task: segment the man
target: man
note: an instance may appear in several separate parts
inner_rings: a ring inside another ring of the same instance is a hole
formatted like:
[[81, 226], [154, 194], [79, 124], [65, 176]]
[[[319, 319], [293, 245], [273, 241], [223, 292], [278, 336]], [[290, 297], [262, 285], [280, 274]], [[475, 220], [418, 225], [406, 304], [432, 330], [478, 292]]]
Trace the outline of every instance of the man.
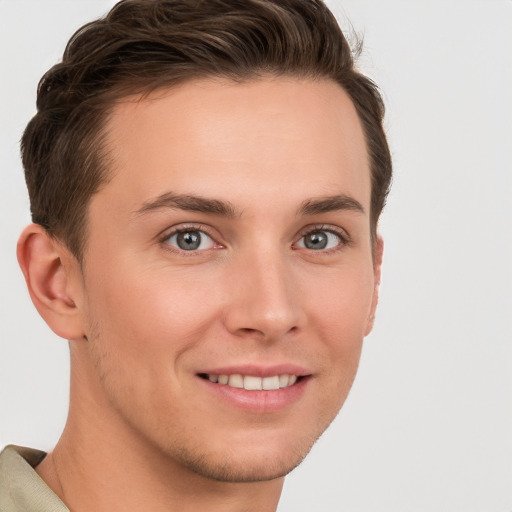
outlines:
[[10, 446], [0, 457], [0, 510], [201, 510], [272, 511], [277, 506], [285, 475], [298, 465], [337, 413], [347, 396], [357, 369], [362, 341], [373, 326], [383, 248], [376, 226], [390, 185], [391, 161], [382, 125], [383, 105], [374, 84], [355, 70], [351, 51], [330, 11], [321, 3], [302, 0], [226, 2], [132, 0], [120, 2], [105, 18], [84, 26], [71, 39], [61, 62], [46, 73], [38, 90], [38, 111], [23, 134], [22, 152], [34, 223], [21, 234], [17, 254], [35, 307], [55, 333], [71, 342], [71, 384], [69, 417], [61, 439], [50, 454]]

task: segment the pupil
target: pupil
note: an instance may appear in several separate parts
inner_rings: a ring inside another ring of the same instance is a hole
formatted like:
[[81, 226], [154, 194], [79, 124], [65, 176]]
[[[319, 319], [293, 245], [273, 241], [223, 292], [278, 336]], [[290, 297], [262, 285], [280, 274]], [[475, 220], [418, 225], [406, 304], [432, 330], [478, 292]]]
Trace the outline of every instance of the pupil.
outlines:
[[305, 246], [310, 249], [314, 249], [319, 250], [324, 249], [327, 245], [328, 239], [325, 233], [319, 232], [313, 232], [305, 236]]
[[201, 241], [201, 236], [196, 230], [191, 232], [182, 232], [177, 235], [177, 244], [180, 248], [180, 249], [188, 251], [197, 249], [200, 245]]

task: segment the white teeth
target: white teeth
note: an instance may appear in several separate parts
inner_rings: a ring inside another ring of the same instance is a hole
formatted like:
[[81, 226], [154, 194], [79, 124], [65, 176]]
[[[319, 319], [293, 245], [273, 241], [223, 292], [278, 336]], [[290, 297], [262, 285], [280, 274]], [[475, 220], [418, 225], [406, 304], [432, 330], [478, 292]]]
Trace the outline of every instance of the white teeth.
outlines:
[[244, 379], [242, 375], [239, 374], [229, 375], [228, 385], [232, 387], [239, 388], [243, 388], [244, 386]]
[[229, 375], [223, 374], [219, 375], [215, 374], [208, 374], [207, 377], [210, 382], [229, 386], [237, 388], [243, 388], [246, 390], [277, 390], [281, 388], [285, 388], [293, 385], [297, 380], [297, 375], [288, 375], [288, 374], [265, 377], [250, 376], [250, 375], [245, 376], [238, 374]]
[[250, 376], [245, 376], [244, 379], [244, 389], [249, 390], [261, 390], [262, 388], [262, 380], [260, 377]]
[[274, 376], [270, 377], [266, 377], [262, 379], [262, 388], [265, 390], [275, 390], [279, 389], [280, 385], [279, 384], [279, 376]]

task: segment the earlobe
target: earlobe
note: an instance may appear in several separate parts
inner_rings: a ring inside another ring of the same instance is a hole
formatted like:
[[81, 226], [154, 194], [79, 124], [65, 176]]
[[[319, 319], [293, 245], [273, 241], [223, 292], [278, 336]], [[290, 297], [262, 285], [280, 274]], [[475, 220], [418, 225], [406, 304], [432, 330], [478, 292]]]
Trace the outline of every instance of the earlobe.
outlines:
[[375, 243], [373, 269], [374, 267], [374, 285], [373, 294], [370, 312], [364, 334], [366, 336], [372, 331], [374, 324], [376, 308], [377, 308], [379, 296], [379, 289], [381, 277], [381, 270], [382, 264], [384, 243], [382, 237], [378, 236]]
[[18, 241], [17, 252], [18, 261], [23, 272], [30, 296], [39, 313], [53, 331], [58, 335], [67, 339], [75, 339], [83, 337], [83, 331], [74, 293], [77, 289], [71, 283], [76, 282], [78, 263], [63, 245], [48, 234], [46, 230], [40, 225], [30, 224], [22, 233]]

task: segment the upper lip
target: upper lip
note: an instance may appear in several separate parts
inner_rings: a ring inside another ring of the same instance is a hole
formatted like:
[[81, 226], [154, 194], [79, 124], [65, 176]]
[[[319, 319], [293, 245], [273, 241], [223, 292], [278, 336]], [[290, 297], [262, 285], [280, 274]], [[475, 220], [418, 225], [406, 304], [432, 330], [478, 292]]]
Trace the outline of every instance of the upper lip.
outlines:
[[198, 374], [219, 375], [229, 375], [240, 374], [246, 376], [267, 377], [279, 375], [290, 375], [303, 376], [310, 375], [312, 372], [303, 367], [293, 364], [286, 363], [268, 366], [252, 364], [235, 365], [219, 367], [208, 369], [197, 372]]

